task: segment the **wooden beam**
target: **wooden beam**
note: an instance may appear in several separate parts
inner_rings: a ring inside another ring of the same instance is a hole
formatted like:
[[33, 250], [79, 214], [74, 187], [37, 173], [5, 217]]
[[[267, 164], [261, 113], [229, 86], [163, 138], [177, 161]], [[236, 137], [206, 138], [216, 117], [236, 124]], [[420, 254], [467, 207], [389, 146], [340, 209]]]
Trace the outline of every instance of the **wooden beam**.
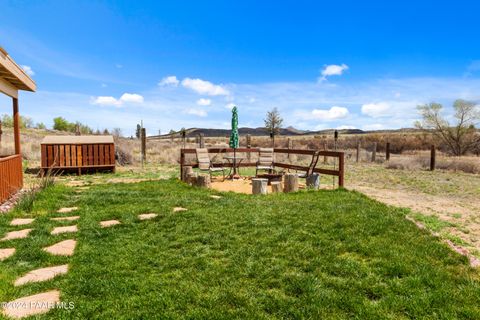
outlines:
[[18, 90], [9, 82], [0, 77], [0, 92], [1, 92], [13, 98], [18, 98]]
[[14, 60], [3, 50], [0, 53], [0, 65], [9, 72], [12, 76], [18, 80], [19, 84], [17, 87], [17, 89], [32, 91], [36, 91], [36, 84], [26, 73], [20, 66], [16, 64]]
[[20, 139], [20, 118], [18, 105], [18, 101], [17, 97], [12, 99], [13, 103], [13, 112], [14, 132], [14, 136], [15, 154], [21, 154]]

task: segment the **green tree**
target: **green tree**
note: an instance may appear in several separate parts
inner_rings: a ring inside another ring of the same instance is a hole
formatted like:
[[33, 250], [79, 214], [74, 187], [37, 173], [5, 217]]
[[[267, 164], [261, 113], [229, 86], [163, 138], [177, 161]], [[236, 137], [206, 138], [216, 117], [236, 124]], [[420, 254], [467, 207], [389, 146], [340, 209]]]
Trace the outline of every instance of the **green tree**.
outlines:
[[37, 130], [38, 129], [46, 129], [46, 125], [42, 122], [38, 123], [36, 125]]
[[480, 111], [474, 102], [459, 99], [454, 102], [453, 108], [455, 112], [453, 117], [456, 121], [452, 124], [442, 116], [441, 113], [443, 106], [437, 103], [433, 103], [417, 106], [423, 120], [415, 122], [416, 127], [432, 133], [448, 148], [449, 153], [456, 156], [464, 155], [466, 153], [474, 150], [480, 146], [480, 137], [476, 131], [475, 126], [480, 122]]
[[135, 135], [137, 139], [140, 139], [141, 135], [141, 125], [139, 124], [138, 123], [136, 127], [136, 131]]
[[62, 131], [74, 132], [75, 128], [75, 124], [73, 123], [71, 123], [62, 117], [57, 117], [53, 119], [54, 124], [52, 129]]

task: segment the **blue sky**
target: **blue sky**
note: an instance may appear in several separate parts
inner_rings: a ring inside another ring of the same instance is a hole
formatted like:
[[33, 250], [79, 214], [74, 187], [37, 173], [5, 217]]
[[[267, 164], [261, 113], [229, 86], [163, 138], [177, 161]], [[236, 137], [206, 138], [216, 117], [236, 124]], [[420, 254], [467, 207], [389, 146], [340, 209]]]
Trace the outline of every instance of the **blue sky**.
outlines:
[[[451, 114], [451, 103], [457, 98], [480, 100], [480, 51], [478, 14], [480, 2], [453, 1], [221, 1], [0, 1], [0, 43], [18, 63], [28, 68], [38, 86], [38, 92], [21, 94], [21, 112], [50, 126], [54, 116], [62, 116], [72, 121], [81, 121], [97, 129], [121, 127], [125, 134], [131, 134], [142, 118], [150, 134], [186, 127], [205, 127], [228, 128], [230, 119], [230, 106], [238, 105], [240, 126], [261, 126], [267, 110], [277, 106], [283, 116], [285, 125], [303, 129], [346, 128], [375, 129], [410, 127], [417, 118], [416, 105], [433, 101], [445, 103], [447, 116]], [[0, 113], [10, 112], [10, 101], [0, 97]]]

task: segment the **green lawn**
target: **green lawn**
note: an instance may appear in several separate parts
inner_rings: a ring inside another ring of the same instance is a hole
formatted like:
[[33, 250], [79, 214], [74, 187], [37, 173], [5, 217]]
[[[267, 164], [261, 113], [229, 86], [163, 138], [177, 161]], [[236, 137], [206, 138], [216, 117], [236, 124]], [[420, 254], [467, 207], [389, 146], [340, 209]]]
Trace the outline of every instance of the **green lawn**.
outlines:
[[[17, 212], [0, 216], [0, 235], [13, 229], [7, 225], [14, 216], [37, 215], [31, 238], [0, 243], [1, 248], [16, 246], [18, 251], [13, 257], [0, 263], [0, 301], [9, 301], [23, 296], [57, 288], [62, 292], [62, 301], [76, 303], [73, 310], [54, 310], [38, 319], [156, 319], [160, 318], [243, 319], [303, 318], [310, 319], [401, 319], [406, 318], [451, 319], [455, 318], [480, 319], [480, 284], [477, 271], [470, 269], [465, 258], [453, 252], [439, 241], [404, 218], [406, 211], [385, 206], [358, 193], [341, 190], [258, 196], [227, 193], [217, 200], [208, 197], [215, 192], [190, 187], [173, 180], [125, 184], [95, 185], [80, 194], [60, 185], [43, 191], [36, 200], [32, 214]], [[79, 233], [74, 237], [79, 241], [74, 257], [52, 257], [40, 250], [72, 235], [50, 236], [48, 231], [61, 223], [48, 220], [62, 206], [80, 206]], [[15, 278], [34, 268], [70, 263], [70, 273], [47, 282], [26, 285], [16, 289], [12, 284]], [[98, 227], [99, 220], [119, 219], [123, 224], [107, 229]], [[156, 211], [160, 216], [150, 221], [137, 221], [136, 214]], [[173, 213], [172, 207], [186, 207], [189, 211]]]

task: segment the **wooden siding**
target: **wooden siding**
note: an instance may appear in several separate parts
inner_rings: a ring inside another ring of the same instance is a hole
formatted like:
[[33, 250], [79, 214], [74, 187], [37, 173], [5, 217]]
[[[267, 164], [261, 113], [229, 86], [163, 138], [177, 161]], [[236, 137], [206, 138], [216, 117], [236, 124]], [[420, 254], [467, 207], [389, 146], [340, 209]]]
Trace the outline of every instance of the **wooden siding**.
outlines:
[[114, 144], [41, 144], [41, 165], [42, 169], [90, 169], [115, 169], [115, 148]]
[[20, 155], [14, 155], [6, 157], [0, 158], [0, 203], [2, 203], [19, 190], [23, 187], [22, 159]]

